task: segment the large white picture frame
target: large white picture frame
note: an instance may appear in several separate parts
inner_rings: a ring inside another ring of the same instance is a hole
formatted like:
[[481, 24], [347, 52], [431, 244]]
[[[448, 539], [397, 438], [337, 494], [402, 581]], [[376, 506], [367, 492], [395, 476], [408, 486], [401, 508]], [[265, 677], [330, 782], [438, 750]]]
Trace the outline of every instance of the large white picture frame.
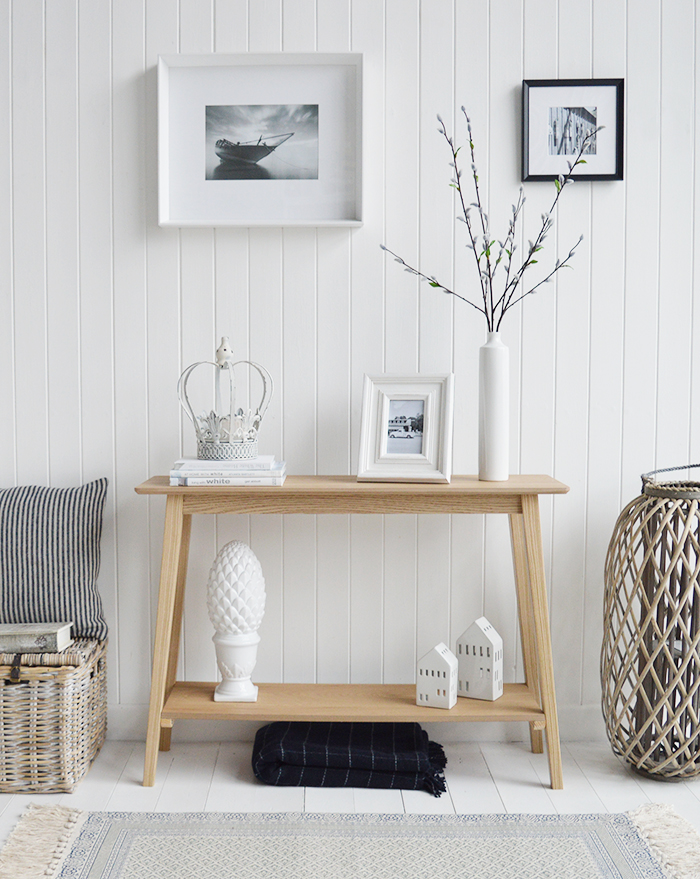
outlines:
[[364, 376], [360, 447], [357, 477], [359, 481], [396, 482], [430, 482], [449, 483], [451, 478], [453, 421], [454, 378], [452, 373], [440, 375], [382, 376]]
[[262, 53], [239, 54], [181, 55], [160, 56], [158, 62], [158, 120], [159, 224], [163, 226], [358, 226], [362, 224], [362, 54], [352, 53]]

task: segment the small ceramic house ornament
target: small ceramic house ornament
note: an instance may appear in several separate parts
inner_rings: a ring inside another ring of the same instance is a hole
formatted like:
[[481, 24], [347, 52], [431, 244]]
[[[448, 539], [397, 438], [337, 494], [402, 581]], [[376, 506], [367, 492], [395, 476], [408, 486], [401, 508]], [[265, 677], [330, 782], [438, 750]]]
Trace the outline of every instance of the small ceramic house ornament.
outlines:
[[459, 638], [456, 645], [458, 665], [458, 696], [493, 701], [503, 695], [503, 643], [501, 637], [484, 616], [474, 622]]
[[416, 704], [423, 707], [428, 707], [450, 709], [457, 703], [457, 683], [458, 665], [457, 658], [442, 641], [418, 661], [416, 675]]

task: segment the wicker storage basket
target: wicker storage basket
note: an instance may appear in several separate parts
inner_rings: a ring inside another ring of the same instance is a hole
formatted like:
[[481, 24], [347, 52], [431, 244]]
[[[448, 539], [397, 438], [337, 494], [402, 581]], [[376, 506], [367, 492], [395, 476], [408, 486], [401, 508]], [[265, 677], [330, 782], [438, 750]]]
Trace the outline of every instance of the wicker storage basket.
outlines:
[[700, 483], [690, 481], [660, 482], [653, 478], [656, 473], [672, 471], [655, 471], [642, 477], [643, 492], [620, 513], [608, 549], [605, 568], [604, 639], [601, 660], [602, 703], [607, 732], [613, 750], [641, 774], [663, 780], [684, 780], [700, 773]]
[[13, 654], [0, 654], [0, 792], [61, 791], [70, 792], [87, 772], [105, 740], [107, 718], [106, 707], [106, 641], [77, 640], [74, 644], [57, 654], [23, 654], [13, 677], [19, 676], [19, 682], [11, 681]]

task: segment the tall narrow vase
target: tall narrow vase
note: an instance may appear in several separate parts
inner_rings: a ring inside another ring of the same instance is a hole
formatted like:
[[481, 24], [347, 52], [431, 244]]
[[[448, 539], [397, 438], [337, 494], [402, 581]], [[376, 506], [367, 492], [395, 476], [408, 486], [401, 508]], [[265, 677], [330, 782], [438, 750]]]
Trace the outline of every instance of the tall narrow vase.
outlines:
[[509, 477], [509, 349], [502, 343], [499, 332], [487, 332], [487, 342], [479, 350], [479, 479], [485, 481], [506, 481]]

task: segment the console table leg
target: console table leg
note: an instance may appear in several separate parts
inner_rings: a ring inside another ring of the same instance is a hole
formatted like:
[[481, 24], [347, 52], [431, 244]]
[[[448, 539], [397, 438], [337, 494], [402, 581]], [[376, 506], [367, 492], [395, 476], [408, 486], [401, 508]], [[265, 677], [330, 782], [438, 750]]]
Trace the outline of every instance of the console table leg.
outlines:
[[182, 496], [169, 495], [167, 499], [158, 604], [153, 657], [153, 665], [147, 734], [143, 784], [150, 787], [154, 784], [161, 730], [161, 715], [165, 698], [169, 667], [172, 653], [173, 625], [179, 576], [181, 571], [181, 551], [185, 527]]
[[539, 499], [537, 495], [522, 495], [524, 538], [530, 579], [536, 648], [539, 662], [539, 673], [542, 707], [545, 714], [547, 746], [551, 785], [552, 789], [563, 789], [563, 781], [560, 742], [556, 704], [551, 641], [539, 512]]
[[[183, 613], [185, 585], [186, 581], [191, 527], [191, 515], [184, 515], [182, 523], [181, 540], [174, 606], [164, 696], [165, 700], [176, 682]], [[159, 751], [170, 751], [172, 728], [172, 720], [167, 725], [161, 724]]]
[[[539, 698], [540, 693], [536, 645], [534, 634], [531, 588], [524, 532], [523, 519], [522, 514], [509, 514], [515, 580], [518, 605], [519, 622], [526, 684]], [[543, 731], [533, 722], [529, 723], [530, 731], [531, 749], [533, 753], [543, 753]]]

